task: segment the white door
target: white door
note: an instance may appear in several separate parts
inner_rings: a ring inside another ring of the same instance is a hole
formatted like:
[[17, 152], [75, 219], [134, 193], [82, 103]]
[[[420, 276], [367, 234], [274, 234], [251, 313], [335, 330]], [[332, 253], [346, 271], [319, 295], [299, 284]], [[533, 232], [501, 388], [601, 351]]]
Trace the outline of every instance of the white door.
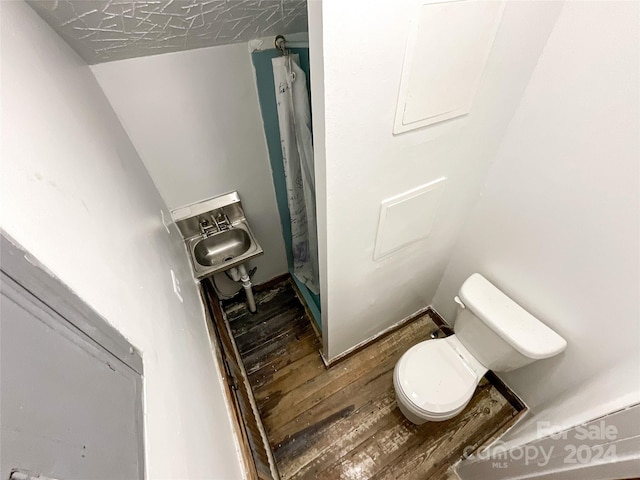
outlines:
[[0, 403], [1, 407], [0, 458], [0, 479], [5, 480], [15, 471], [61, 480], [118, 479], [144, 479], [141, 375], [16, 282], [3, 271], [1, 282], [0, 325]]

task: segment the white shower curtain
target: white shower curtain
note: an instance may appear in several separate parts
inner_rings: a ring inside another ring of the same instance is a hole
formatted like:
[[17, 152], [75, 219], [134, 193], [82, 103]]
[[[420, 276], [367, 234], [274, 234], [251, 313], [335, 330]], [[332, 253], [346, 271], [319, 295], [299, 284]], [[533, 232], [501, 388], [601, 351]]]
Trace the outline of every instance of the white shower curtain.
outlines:
[[288, 204], [291, 220], [292, 247], [294, 266], [294, 273], [315, 295], [319, 293], [316, 219], [314, 165], [309, 97], [306, 85], [306, 75], [298, 64], [298, 55], [290, 55], [272, 59], [282, 152], [286, 179]]

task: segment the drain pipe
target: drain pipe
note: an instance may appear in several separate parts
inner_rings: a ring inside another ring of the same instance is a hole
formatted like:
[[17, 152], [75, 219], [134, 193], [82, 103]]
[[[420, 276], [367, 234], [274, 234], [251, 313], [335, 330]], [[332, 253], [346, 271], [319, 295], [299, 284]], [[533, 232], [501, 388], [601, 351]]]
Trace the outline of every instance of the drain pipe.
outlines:
[[229, 268], [229, 273], [233, 280], [237, 282], [241, 282], [246, 294], [248, 307], [250, 312], [254, 313], [257, 311], [251, 283], [250, 277], [246, 269], [245, 264], [241, 264], [236, 267]]

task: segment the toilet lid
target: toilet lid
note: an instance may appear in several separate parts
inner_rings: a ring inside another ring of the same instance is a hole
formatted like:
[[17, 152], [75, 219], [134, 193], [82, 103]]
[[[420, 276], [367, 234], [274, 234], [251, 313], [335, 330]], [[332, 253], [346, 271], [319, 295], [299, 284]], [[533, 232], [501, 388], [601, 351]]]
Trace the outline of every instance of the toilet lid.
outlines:
[[408, 350], [401, 358], [398, 364], [398, 379], [404, 395], [416, 408], [435, 414], [451, 412], [467, 402], [473, 394], [478, 382], [477, 376], [449, 344], [443, 340], [429, 340], [416, 345]]

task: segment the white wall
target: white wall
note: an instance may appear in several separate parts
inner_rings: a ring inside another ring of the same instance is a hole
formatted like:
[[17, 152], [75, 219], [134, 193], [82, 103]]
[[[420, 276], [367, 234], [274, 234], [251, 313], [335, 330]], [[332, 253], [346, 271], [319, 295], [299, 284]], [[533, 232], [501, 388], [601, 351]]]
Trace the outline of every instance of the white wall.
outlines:
[[[23, 2], [1, 2], [2, 40], [2, 143], [0, 226], [139, 348], [144, 360], [145, 430], [147, 476], [151, 479], [190, 478], [241, 479], [242, 473], [228, 411], [204, 321], [204, 314], [179, 232], [174, 226], [169, 236], [160, 222], [160, 209], [168, 211], [135, 150], [87, 65]], [[173, 269], [182, 284], [184, 304], [173, 293], [169, 269]]]
[[[560, 9], [557, 2], [508, 2], [470, 115], [395, 136], [392, 132], [405, 45], [410, 20], [415, 13], [415, 2], [366, 1], [336, 2], [313, 2], [309, 11], [310, 51], [323, 50], [323, 88], [312, 85], [312, 105], [324, 104], [324, 120], [314, 115], [316, 157], [316, 176], [326, 176], [326, 191], [318, 199], [318, 218], [327, 220], [319, 223], [323, 327], [328, 348], [324, 353], [331, 359], [429, 304], [436, 290], [463, 221], [476, 197], [483, 178], [522, 94]], [[436, 179], [442, 176], [449, 177], [444, 199], [431, 236], [381, 261], [372, 260], [381, 201]], [[312, 32], [322, 29], [322, 38]]]
[[160, 192], [171, 209], [235, 190], [239, 191], [251, 228], [266, 253], [251, 263], [259, 267], [254, 280], [259, 283], [286, 272], [287, 266], [283, 240], [255, 83], [255, 76], [246, 44], [235, 44], [125, 60], [95, 65], [91, 68], [125, 128]]
[[[327, 291], [328, 286], [327, 267], [328, 263], [327, 258], [327, 186], [325, 136], [324, 73], [323, 33], [322, 16], [322, 1], [310, 0], [308, 4], [309, 51], [310, 59], [310, 86], [311, 108], [313, 113], [312, 122], [314, 149], [316, 201], [316, 212], [318, 251], [319, 279], [321, 294], [321, 311], [328, 312]], [[329, 332], [328, 327], [327, 314], [323, 313], [321, 322], [323, 349], [325, 355], [329, 351], [328, 346]]]
[[464, 279], [475, 271], [482, 273], [533, 314], [568, 340], [568, 349], [561, 355], [500, 376], [531, 408], [535, 414], [506, 437], [513, 443], [522, 443], [536, 436], [536, 421], [543, 420], [565, 427], [591, 419], [640, 400], [639, 167], [640, 102], [638, 13], [640, 5], [636, 2], [567, 2], [551, 35], [489, 173], [486, 184], [450, 258], [450, 262], [433, 302], [436, 309], [450, 321], [454, 319], [453, 297]]
[[[505, 455], [504, 445], [498, 442], [480, 456], [463, 460], [456, 468], [457, 475], [464, 480], [508, 480], [517, 479], [564, 480], [615, 480], [636, 478], [640, 469], [640, 404], [613, 413], [581, 425], [532, 442]], [[502, 466], [496, 469], [496, 464]], [[606, 452], [601, 455], [597, 452]]]

